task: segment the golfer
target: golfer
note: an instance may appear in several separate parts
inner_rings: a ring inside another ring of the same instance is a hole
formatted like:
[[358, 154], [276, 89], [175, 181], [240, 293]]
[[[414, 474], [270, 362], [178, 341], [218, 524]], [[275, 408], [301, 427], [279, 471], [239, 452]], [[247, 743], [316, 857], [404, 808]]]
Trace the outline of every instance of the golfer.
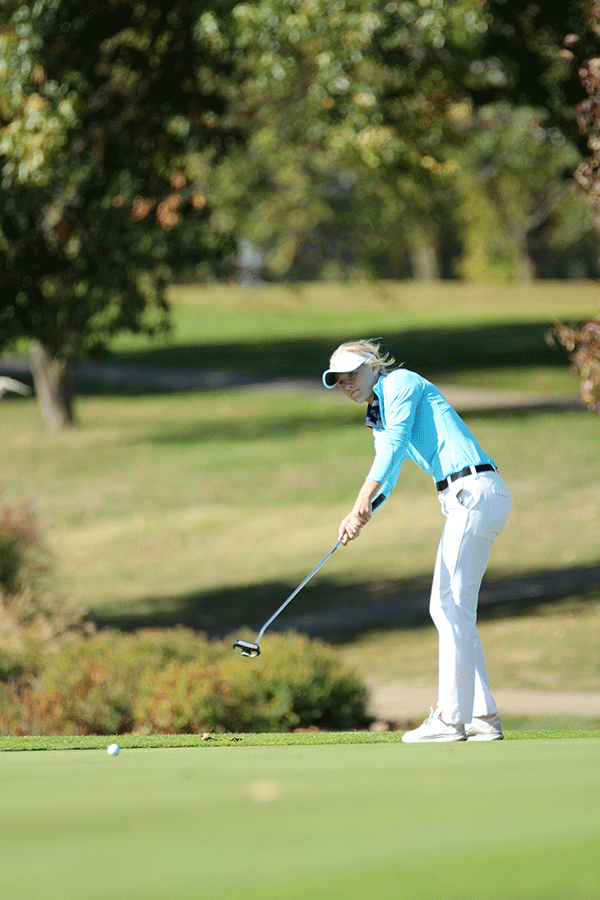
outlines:
[[343, 393], [356, 403], [367, 403], [367, 426], [374, 430], [375, 459], [352, 509], [340, 525], [339, 538], [345, 544], [357, 537], [372, 515], [371, 501], [381, 492], [387, 497], [395, 486], [404, 458], [410, 459], [433, 478], [446, 521], [438, 549], [430, 601], [430, 613], [439, 635], [439, 687], [437, 707], [420, 727], [403, 735], [403, 742], [482, 740], [500, 740], [503, 735], [497, 708], [490, 690], [483, 651], [476, 623], [479, 591], [494, 540], [505, 526], [510, 510], [511, 492], [497, 471], [495, 461], [484, 452], [469, 429], [437, 388], [422, 376], [400, 367], [373, 341], [360, 340], [341, 344], [331, 356], [329, 369], [322, 374], [326, 388], [340, 387]]

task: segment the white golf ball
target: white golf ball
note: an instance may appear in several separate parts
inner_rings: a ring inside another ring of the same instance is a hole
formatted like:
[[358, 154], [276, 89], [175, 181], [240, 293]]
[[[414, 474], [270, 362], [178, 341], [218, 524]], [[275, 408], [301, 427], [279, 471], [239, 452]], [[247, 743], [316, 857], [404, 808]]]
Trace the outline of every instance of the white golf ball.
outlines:
[[120, 746], [116, 743], [112, 743], [108, 746], [107, 751], [107, 753], [111, 756], [115, 756], [119, 754], [120, 750]]

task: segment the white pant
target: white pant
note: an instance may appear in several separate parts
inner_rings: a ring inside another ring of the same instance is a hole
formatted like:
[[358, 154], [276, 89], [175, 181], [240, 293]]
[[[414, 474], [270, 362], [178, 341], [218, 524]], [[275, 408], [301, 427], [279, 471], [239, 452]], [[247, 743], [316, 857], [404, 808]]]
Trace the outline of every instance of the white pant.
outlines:
[[483, 650], [476, 623], [479, 592], [493, 543], [504, 527], [509, 516], [511, 501], [510, 489], [497, 472], [485, 472], [458, 479], [438, 495], [446, 521], [438, 549], [431, 594], [430, 613], [439, 635], [439, 682], [438, 709], [443, 720], [451, 724], [469, 723], [472, 717], [496, 713], [497, 709], [490, 690]]

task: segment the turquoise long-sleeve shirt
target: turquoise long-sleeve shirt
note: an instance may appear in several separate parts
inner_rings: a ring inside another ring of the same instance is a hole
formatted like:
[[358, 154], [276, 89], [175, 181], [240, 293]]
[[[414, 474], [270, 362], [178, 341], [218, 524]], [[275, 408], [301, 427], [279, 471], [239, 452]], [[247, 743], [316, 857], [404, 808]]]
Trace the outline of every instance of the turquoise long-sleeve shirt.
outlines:
[[379, 401], [382, 428], [374, 428], [375, 457], [367, 478], [382, 483], [382, 493], [388, 496], [395, 486], [404, 458], [411, 459], [437, 482], [467, 466], [488, 463], [495, 465], [494, 460], [485, 453], [471, 432], [444, 396], [430, 381], [411, 371], [401, 368], [380, 377], [373, 390]]

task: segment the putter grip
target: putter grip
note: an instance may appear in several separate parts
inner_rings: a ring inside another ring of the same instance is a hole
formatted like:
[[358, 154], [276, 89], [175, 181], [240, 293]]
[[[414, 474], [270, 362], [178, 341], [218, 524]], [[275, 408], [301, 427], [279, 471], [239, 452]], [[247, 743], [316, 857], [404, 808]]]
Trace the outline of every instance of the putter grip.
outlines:
[[386, 498], [384, 494], [380, 494], [373, 500], [371, 505], [372, 509], [372, 511], [374, 511], [384, 502]]

